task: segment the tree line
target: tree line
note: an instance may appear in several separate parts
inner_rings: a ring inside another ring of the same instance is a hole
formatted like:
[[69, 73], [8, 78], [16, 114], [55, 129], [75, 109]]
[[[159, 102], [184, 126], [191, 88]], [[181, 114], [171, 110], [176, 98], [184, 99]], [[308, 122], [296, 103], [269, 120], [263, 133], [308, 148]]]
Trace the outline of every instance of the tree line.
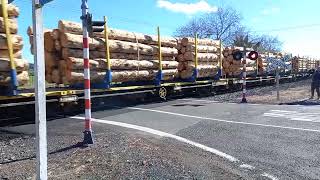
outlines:
[[282, 42], [276, 36], [272, 36], [267, 34], [259, 34], [251, 32], [249, 29], [242, 24], [242, 17], [240, 13], [232, 8], [228, 7], [226, 8], [219, 8], [217, 12], [205, 14], [199, 17], [195, 17], [188, 22], [177, 29], [174, 35], [178, 37], [192, 37], [197, 33], [198, 37], [202, 38], [221, 39], [224, 44], [228, 46], [250, 47], [260, 52], [277, 52], [281, 51], [282, 46]]

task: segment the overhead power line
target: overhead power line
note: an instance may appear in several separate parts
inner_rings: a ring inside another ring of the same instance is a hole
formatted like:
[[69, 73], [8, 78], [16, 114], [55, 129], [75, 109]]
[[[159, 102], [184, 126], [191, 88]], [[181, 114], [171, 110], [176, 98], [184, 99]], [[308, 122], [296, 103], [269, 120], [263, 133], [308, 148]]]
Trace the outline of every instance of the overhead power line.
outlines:
[[273, 29], [259, 30], [255, 30], [251, 32], [271, 32], [284, 31], [291, 30], [302, 29], [316, 27], [320, 27], [320, 24], [310, 24], [306, 25], [301, 25], [293, 26], [278, 28]]

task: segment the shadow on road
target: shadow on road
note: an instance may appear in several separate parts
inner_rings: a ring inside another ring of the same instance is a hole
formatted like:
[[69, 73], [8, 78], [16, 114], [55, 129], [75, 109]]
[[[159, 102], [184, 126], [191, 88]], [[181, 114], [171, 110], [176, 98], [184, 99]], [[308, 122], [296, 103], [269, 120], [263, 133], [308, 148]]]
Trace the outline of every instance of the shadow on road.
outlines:
[[316, 100], [304, 99], [306, 100], [302, 100], [288, 103], [282, 103], [279, 105], [300, 105], [309, 106], [313, 106], [320, 105], [320, 100]]

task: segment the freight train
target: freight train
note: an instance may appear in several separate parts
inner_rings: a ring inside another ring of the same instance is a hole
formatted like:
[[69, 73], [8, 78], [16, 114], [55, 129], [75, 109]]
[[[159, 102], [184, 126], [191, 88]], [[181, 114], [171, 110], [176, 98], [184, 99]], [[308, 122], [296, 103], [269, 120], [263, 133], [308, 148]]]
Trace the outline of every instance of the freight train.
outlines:
[[[190, 38], [162, 38], [158, 28], [158, 36], [152, 36], [118, 30], [109, 30], [106, 25], [103, 33], [96, 33], [90, 40], [90, 57], [96, 57], [90, 60], [90, 66], [92, 70], [91, 98], [93, 103], [101, 103], [106, 98], [141, 94], [150, 95], [154, 98], [165, 100], [170, 96], [192, 93], [212, 95], [216, 93], [241, 90], [244, 80], [249, 87], [268, 85], [274, 84], [277, 72], [280, 76], [280, 82], [294, 81], [309, 77], [319, 64], [319, 60], [312, 60], [279, 53], [269, 53], [259, 54], [259, 58], [250, 58], [247, 52], [253, 50], [248, 48], [228, 47], [223, 47], [221, 41], [217, 40]], [[79, 23], [64, 21], [59, 21], [59, 29], [47, 30], [44, 35], [45, 47], [46, 77], [48, 84], [46, 91], [46, 99], [49, 111], [55, 113], [64, 112], [71, 108], [82, 109], [84, 95], [82, 51], [81, 37], [82, 27]], [[1, 69], [11, 68], [11, 72], [0, 73], [0, 107], [1, 119], [9, 120], [18, 114], [30, 115], [30, 108], [34, 103], [35, 96], [34, 88], [25, 86], [14, 87], [20, 80], [24, 84], [26, 79], [23, 73], [28, 69], [25, 63], [18, 63], [14, 61], [22, 56], [13, 54], [22, 48], [21, 40], [16, 34], [17, 30], [13, 28], [2, 28], [6, 34], [2, 40], [7, 42], [3, 51], [8, 51], [7, 54], [13, 57], [6, 61], [0, 60], [6, 63]], [[17, 18], [19, 13], [13, 5], [7, 15]], [[32, 29], [28, 28], [31, 46], [33, 41]], [[246, 60], [235, 56], [241, 52]], [[12, 43], [7, 38], [11, 33], [13, 37]], [[8, 22], [8, 17], [2, 19]]]

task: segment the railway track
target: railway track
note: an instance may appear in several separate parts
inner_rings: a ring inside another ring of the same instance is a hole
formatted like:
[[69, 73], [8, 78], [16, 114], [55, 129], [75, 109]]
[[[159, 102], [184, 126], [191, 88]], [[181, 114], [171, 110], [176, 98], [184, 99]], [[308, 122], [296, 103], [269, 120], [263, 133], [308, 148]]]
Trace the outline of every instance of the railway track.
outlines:
[[[93, 111], [96, 111], [108, 109], [113, 106], [125, 107], [126, 106], [144, 103], [151, 103], [180, 98], [197, 96], [198, 97], [219, 95], [229, 93], [240, 91], [242, 90], [242, 86], [241, 81], [227, 81], [227, 84], [217, 84], [207, 83], [199, 85], [191, 85], [181, 87], [173, 86], [164, 87], [147, 89], [139, 91], [123, 91], [115, 93], [97, 93], [92, 95], [92, 105]], [[11, 126], [23, 124], [34, 123], [34, 98], [27, 98], [25, 99], [14, 99], [3, 101], [0, 105], [0, 126]], [[83, 97], [80, 93], [76, 98], [76, 100], [62, 102], [60, 97], [52, 97], [47, 99], [47, 116], [49, 121], [54, 119], [78, 114], [83, 113], [84, 106]], [[270, 78], [266, 80], [255, 79], [247, 80], [247, 86], [249, 90], [257, 87], [270, 86], [274, 85], [274, 78]], [[298, 81], [307, 79], [311, 75], [307, 75], [296, 78], [282, 78], [280, 83], [285, 83]]]

